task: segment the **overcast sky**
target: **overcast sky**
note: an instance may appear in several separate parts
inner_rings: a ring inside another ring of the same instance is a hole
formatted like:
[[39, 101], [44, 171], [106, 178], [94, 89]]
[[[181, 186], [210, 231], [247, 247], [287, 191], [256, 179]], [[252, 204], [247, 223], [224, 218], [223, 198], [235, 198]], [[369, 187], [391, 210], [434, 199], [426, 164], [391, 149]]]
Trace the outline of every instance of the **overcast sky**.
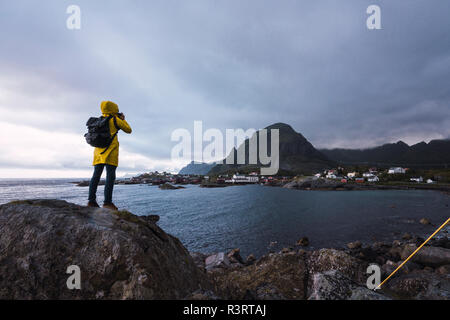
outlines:
[[[319, 148], [343, 147], [362, 148], [402, 140], [410, 144], [450, 136], [450, 2], [446, 0], [371, 1], [359, 0], [335, 1], [299, 0], [250, 0], [72, 1], [50, 0], [40, 1], [0, 1], [0, 177], [65, 177], [90, 176], [93, 149], [84, 142], [85, 122], [91, 116], [98, 116], [100, 101], [108, 99], [116, 102], [134, 130], [132, 135], [118, 134], [121, 146], [119, 174], [158, 170], [177, 170], [184, 164], [170, 161], [170, 152], [175, 143], [170, 141], [172, 131], [177, 128], [193, 129], [193, 120], [202, 120], [204, 128], [262, 128], [279, 121], [288, 123]], [[66, 28], [67, 6], [75, 4], [81, 8], [81, 30], [70, 30]], [[380, 5], [382, 30], [368, 30], [366, 8], [372, 4]]]

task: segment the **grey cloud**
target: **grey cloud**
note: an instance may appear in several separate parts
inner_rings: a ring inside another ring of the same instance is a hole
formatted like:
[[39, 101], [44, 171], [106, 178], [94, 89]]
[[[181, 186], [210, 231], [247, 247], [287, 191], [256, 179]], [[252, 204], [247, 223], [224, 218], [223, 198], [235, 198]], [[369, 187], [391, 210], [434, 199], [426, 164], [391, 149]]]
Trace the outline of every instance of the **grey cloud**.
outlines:
[[[13, 88], [26, 101], [36, 100], [36, 104], [48, 117], [44, 120], [14, 117], [9, 121], [24, 122], [31, 126], [83, 134], [85, 118], [98, 112], [98, 103], [105, 98], [117, 101], [135, 130], [132, 137], [121, 137], [121, 143], [131, 151], [159, 159], [170, 157], [170, 133], [178, 127], [191, 128], [194, 120], [203, 120], [205, 127], [230, 128], [261, 128], [276, 122], [288, 122], [318, 147], [341, 146], [365, 147], [400, 139], [425, 139], [449, 136], [450, 66], [450, 4], [447, 0], [425, 1], [376, 1], [381, 6], [383, 30], [370, 31], [365, 27], [366, 9], [373, 1], [236, 1], [197, 1], [136, 1], [132, 3], [117, 1], [78, 1], [82, 11], [82, 31], [68, 31], [65, 27], [67, 1], [51, 1], [39, 4], [29, 1], [1, 3], [0, 8], [0, 34], [4, 50], [0, 50], [0, 65], [4, 77], [16, 78], [19, 84]], [[24, 113], [35, 106], [23, 102]], [[39, 82], [30, 82], [30, 77], [37, 77]]]

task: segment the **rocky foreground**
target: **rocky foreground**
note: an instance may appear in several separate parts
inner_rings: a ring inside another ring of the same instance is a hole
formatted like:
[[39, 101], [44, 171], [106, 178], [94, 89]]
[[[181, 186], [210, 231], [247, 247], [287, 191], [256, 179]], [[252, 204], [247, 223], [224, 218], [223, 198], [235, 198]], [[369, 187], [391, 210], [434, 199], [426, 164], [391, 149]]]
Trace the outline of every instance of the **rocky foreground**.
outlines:
[[[125, 211], [113, 211], [83, 207], [57, 200], [31, 200], [14, 202], [0, 206], [0, 299], [379, 299], [450, 299], [450, 241], [446, 236], [425, 247], [377, 293], [366, 288], [367, 266], [374, 263], [381, 266], [383, 279], [424, 240], [408, 235], [391, 243], [375, 243], [367, 248], [358, 242], [350, 243], [347, 250], [325, 249], [306, 251], [309, 242], [306, 238], [300, 239], [296, 246], [255, 259], [252, 255], [243, 260], [238, 249], [209, 255], [188, 252], [178, 239], [166, 233], [156, 225], [157, 216], [139, 217]], [[81, 270], [81, 290], [68, 290], [66, 283], [69, 276], [66, 272], [69, 265], [78, 265]]]

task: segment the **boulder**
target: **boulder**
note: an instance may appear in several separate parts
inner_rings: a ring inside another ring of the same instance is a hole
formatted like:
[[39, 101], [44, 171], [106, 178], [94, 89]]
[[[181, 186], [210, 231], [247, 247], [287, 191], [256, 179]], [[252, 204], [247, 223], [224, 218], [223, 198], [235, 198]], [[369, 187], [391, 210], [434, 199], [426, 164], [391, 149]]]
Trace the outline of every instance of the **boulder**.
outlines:
[[393, 240], [392, 245], [392, 247], [400, 247], [402, 244], [402, 242], [398, 240]]
[[307, 265], [309, 274], [317, 273], [332, 270], [340, 271], [343, 275], [355, 282], [361, 284], [365, 284], [367, 279], [366, 269], [369, 264], [342, 251], [334, 249], [321, 249], [310, 253], [307, 261]]
[[205, 261], [207, 257], [208, 256], [202, 253], [196, 252], [191, 252], [190, 254], [193, 259], [194, 263], [202, 270], [204, 271], [205, 269]]
[[358, 285], [352, 281], [340, 272], [336, 270], [327, 271], [313, 274], [311, 285], [309, 288], [309, 295], [308, 300], [390, 300], [390, 299], [380, 294]]
[[[420, 264], [426, 266], [437, 267], [445, 265], [450, 264], [450, 249], [438, 247], [423, 246], [411, 259], [412, 261]], [[407, 244], [404, 248], [401, 255], [402, 260], [408, 259], [406, 258], [417, 249], [416, 245], [412, 244]]]
[[409, 233], [405, 233], [404, 235], [403, 233], [402, 239], [404, 240], [408, 240], [412, 239], [412, 237]]
[[393, 277], [384, 285], [383, 290], [385, 290], [398, 299], [414, 299], [421, 300], [425, 299], [430, 300], [450, 300], [450, 278], [446, 275], [441, 275], [436, 273], [420, 272], [415, 271], [409, 274], [402, 275]]
[[359, 241], [354, 241], [356, 242], [351, 242], [347, 244], [347, 247], [350, 249], [358, 249], [362, 247], [362, 243]]
[[234, 263], [245, 264], [245, 263], [240, 255], [240, 249], [238, 248], [234, 248], [236, 249], [231, 250], [227, 255], [228, 258], [231, 263]]
[[298, 245], [296, 246], [308, 246], [309, 244], [309, 239], [306, 237], [302, 237], [302, 238], [298, 240], [296, 244]]
[[[182, 299], [198, 289], [208, 289], [211, 285], [205, 274], [199, 270], [186, 249], [178, 239], [166, 233], [155, 224], [125, 211], [115, 211], [99, 208], [84, 207], [59, 200], [31, 200], [14, 202], [0, 206], [0, 299]], [[81, 272], [81, 290], [69, 290], [66, 283], [70, 275], [66, 273], [68, 267], [73, 265], [78, 266]]]
[[209, 271], [210, 270], [217, 268], [226, 268], [230, 267], [230, 262], [227, 256], [224, 252], [220, 252], [215, 254], [214, 254], [207, 257], [205, 261], [205, 269]]
[[255, 256], [252, 254], [251, 254], [247, 257], [246, 262], [245, 264], [249, 265], [253, 264], [256, 260]]
[[287, 248], [283, 248], [281, 251], [282, 254], [284, 254], [288, 253], [292, 251], [291, 249], [286, 247]]
[[156, 223], [160, 220], [160, 216], [158, 215], [148, 215], [146, 216], [141, 216], [141, 218], [147, 221], [152, 223]]
[[424, 225], [428, 225], [431, 224], [430, 220], [426, 218], [421, 218], [419, 222]]
[[450, 265], [445, 265], [443, 266], [442, 266], [436, 269], [436, 272], [442, 275], [450, 275]]
[[264, 256], [255, 263], [249, 266], [223, 273], [214, 274], [214, 280], [217, 292], [226, 299], [232, 299], [236, 300], [243, 299], [305, 299], [306, 295], [306, 289], [307, 271], [305, 263], [305, 259], [303, 255], [299, 255], [295, 254], [271, 254]]

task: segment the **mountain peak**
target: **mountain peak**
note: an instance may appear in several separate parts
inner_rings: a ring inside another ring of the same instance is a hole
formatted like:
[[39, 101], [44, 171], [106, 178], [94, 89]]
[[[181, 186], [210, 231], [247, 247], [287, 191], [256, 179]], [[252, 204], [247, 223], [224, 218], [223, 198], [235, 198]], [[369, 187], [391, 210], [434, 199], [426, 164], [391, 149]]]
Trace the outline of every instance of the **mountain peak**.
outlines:
[[401, 146], [405, 146], [409, 147], [410, 146], [401, 140], [397, 142], [396, 145]]
[[270, 130], [271, 129], [278, 129], [286, 131], [290, 131], [295, 132], [295, 131], [290, 125], [283, 123], [279, 122], [281, 123], [276, 123], [269, 126], [264, 129], [266, 129]]

